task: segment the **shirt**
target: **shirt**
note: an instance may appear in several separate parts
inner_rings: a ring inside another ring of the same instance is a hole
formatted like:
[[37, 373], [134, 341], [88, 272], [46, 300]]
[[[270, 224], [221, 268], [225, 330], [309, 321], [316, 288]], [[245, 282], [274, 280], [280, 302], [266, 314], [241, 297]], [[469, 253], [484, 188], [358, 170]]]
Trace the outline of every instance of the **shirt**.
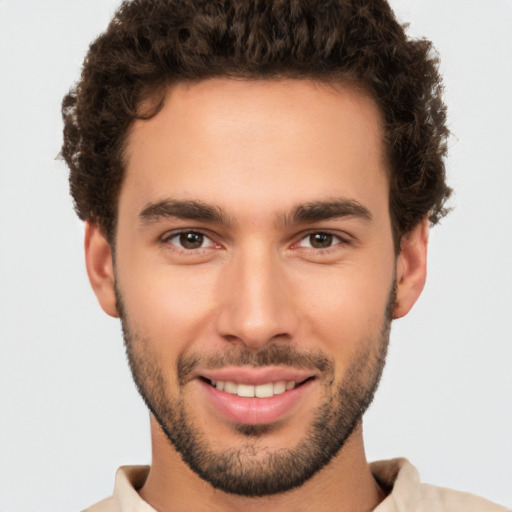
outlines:
[[[512, 512], [504, 507], [472, 494], [421, 483], [417, 469], [407, 460], [402, 458], [370, 463], [370, 469], [375, 479], [384, 490], [390, 494], [375, 508], [373, 512]], [[145, 481], [149, 471], [149, 466], [122, 466], [116, 473], [114, 492], [112, 496], [88, 508], [82, 512], [157, 512], [137, 494], [137, 489], [141, 488]]]

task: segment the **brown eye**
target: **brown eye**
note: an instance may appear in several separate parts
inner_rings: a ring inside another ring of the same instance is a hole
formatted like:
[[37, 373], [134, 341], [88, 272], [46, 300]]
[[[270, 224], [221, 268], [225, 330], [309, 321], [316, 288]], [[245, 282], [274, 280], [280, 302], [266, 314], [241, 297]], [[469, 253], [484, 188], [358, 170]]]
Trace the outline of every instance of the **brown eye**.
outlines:
[[166, 240], [166, 242], [172, 245], [176, 246], [181, 249], [190, 250], [201, 249], [213, 246], [214, 244], [207, 236], [201, 233], [192, 231], [186, 231], [169, 236]]
[[329, 233], [315, 233], [310, 235], [309, 236], [309, 242], [311, 247], [321, 249], [331, 247], [333, 243], [334, 236]]
[[298, 246], [311, 249], [327, 249], [339, 244], [343, 243], [343, 240], [338, 236], [328, 232], [320, 232], [316, 232], [310, 233], [300, 240]]
[[186, 249], [196, 249], [201, 247], [203, 243], [204, 237], [202, 234], [196, 233], [182, 233], [179, 238], [180, 245]]

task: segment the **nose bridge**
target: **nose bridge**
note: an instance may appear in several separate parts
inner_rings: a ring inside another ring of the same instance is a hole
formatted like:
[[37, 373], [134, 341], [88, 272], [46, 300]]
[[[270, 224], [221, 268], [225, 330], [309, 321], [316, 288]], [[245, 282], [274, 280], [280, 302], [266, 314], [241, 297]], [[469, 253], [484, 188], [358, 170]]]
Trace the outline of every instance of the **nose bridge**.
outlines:
[[254, 242], [235, 252], [224, 270], [223, 281], [223, 298], [218, 318], [218, 332], [226, 339], [237, 340], [252, 349], [259, 349], [278, 337], [287, 338], [292, 336], [296, 323], [291, 302], [291, 296], [283, 266], [285, 264], [274, 249], [262, 243]]

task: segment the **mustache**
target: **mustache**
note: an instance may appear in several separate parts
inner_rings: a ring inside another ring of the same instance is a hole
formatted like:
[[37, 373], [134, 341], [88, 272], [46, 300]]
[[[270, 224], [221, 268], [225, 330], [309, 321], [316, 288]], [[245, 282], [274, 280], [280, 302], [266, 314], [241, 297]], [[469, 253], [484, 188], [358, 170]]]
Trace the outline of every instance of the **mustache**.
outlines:
[[210, 369], [218, 369], [228, 366], [249, 366], [253, 367], [276, 366], [285, 366], [303, 370], [313, 370], [332, 378], [334, 374], [334, 362], [321, 351], [299, 351], [289, 345], [277, 345], [273, 344], [257, 352], [245, 350], [238, 347], [234, 347], [212, 354], [182, 354], [177, 360], [177, 373], [179, 384], [183, 385], [190, 380], [190, 376], [198, 367]]

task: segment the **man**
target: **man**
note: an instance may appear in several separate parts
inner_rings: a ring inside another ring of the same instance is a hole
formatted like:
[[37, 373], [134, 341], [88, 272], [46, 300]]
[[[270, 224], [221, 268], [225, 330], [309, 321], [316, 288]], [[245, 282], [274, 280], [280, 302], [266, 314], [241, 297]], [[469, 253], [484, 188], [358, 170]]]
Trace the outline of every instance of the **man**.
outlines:
[[434, 224], [446, 213], [444, 204], [450, 193], [444, 174], [447, 130], [437, 67], [428, 41], [408, 41], [385, 1], [321, 3], [301, 2], [184, 2], [137, 0], [123, 4], [106, 32], [90, 48], [79, 84], [64, 100], [65, 137], [63, 155], [70, 168], [71, 189], [78, 215], [86, 222], [86, 264], [91, 284], [104, 311], [121, 319], [132, 375], [151, 413], [152, 468], [131, 467], [119, 470], [114, 495], [89, 510], [238, 510], [244, 507], [273, 510], [505, 510], [481, 498], [419, 484], [415, 469], [404, 459], [368, 465], [364, 452], [361, 419], [376, 390], [386, 356], [391, 320], [407, 315], [424, 286], [429, 223]]

